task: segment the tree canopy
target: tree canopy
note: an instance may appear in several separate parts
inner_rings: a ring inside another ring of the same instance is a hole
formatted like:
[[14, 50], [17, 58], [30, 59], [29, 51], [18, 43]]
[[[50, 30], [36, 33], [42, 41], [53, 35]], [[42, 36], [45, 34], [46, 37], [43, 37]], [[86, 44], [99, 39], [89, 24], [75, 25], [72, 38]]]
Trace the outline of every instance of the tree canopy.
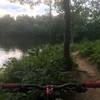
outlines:
[[[22, 47], [24, 46], [23, 41], [26, 41], [27, 44], [40, 43], [59, 43], [63, 42], [64, 26], [64, 24], [63, 13], [59, 13], [59, 15], [54, 17], [53, 15], [52, 20], [50, 20], [48, 15], [42, 16], [37, 16], [36, 18], [27, 16], [18, 16], [15, 21], [15, 19], [9, 16], [8, 15], [1, 18], [0, 19], [0, 43], [3, 45], [10, 45], [8, 44], [16, 45]], [[100, 39], [100, 12], [99, 5], [97, 5], [98, 4], [98, 0], [95, 0], [95, 3], [93, 3], [94, 7], [92, 6], [92, 2], [89, 2], [90, 0], [87, 1], [82, 0], [73, 0], [74, 3], [72, 3], [71, 10], [71, 16], [72, 30], [71, 28], [72, 34], [72, 41], [77, 42], [79, 42], [85, 39], [86, 40], [93, 40]], [[58, 10], [60, 9], [59, 6], [61, 6], [61, 4], [60, 2], [58, 7], [57, 5], [55, 6], [59, 8]], [[86, 6], [86, 2], [88, 2], [89, 5], [90, 6]], [[49, 39], [49, 37], [51, 34], [51, 39]], [[96, 8], [96, 4], [97, 6]], [[94, 8], [95, 7], [95, 10]], [[63, 9], [62, 10], [63, 12]], [[92, 9], [94, 10], [91, 10]]]

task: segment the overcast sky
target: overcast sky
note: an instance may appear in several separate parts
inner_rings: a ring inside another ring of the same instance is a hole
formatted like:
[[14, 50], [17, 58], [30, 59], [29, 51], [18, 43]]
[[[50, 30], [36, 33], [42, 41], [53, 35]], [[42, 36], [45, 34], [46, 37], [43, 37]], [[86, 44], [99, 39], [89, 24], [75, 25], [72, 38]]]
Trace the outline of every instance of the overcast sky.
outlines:
[[5, 16], [3, 15], [10, 14], [12, 16], [17, 17], [15, 16], [23, 14], [31, 16], [33, 15], [33, 16], [45, 14], [46, 13], [46, 9], [48, 9], [48, 6], [43, 4], [41, 4], [38, 6], [33, 9], [35, 10], [30, 9], [28, 6], [24, 6], [19, 4], [13, 3], [11, 3], [7, 0], [0, 0], [0, 17]]

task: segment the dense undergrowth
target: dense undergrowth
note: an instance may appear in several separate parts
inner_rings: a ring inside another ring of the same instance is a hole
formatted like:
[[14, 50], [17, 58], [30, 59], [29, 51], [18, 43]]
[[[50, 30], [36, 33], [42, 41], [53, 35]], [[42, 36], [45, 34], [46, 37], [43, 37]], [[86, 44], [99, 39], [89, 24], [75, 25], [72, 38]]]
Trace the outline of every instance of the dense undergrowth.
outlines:
[[[64, 70], [63, 65], [64, 67], [63, 51], [63, 45], [55, 45], [53, 46], [47, 45], [43, 47], [41, 47], [41, 50], [37, 52], [32, 52], [32, 51], [26, 56], [22, 56], [24, 57], [20, 60], [17, 60], [14, 58], [6, 64], [6, 68], [2, 70], [1, 69], [0, 81], [5, 83], [6, 82], [23, 83], [40, 84], [42, 85], [47, 84], [57, 84], [67, 82], [75, 82], [75, 75], [69, 72], [66, 75], [66, 77], [63, 73]], [[33, 100], [37, 100], [36, 97], [41, 94], [42, 96], [42, 94], [35, 90], [36, 91], [25, 94], [20, 94], [12, 95], [8, 93], [10, 92], [5, 93], [5, 92], [0, 91], [1, 92], [0, 97], [2, 100], [10, 100], [14, 98], [14, 100], [29, 100], [27, 99]]]
[[99, 68], [100, 62], [100, 40], [96, 40], [98, 41], [90, 42], [91, 41], [86, 42], [82, 42], [78, 44], [73, 45], [73, 51], [79, 51], [82, 57], [88, 57], [91, 62], [98, 65], [98, 69]]
[[[32, 50], [28, 50], [29, 52], [29, 54], [24, 56], [23, 57], [21, 60], [17, 60], [14, 58], [13, 58], [6, 64], [6, 68], [0, 70], [0, 82], [4, 82], [4, 83], [8, 82], [23, 83], [42, 84], [40, 85], [51, 84], [57, 84], [67, 82], [76, 82], [76, 77], [78, 76], [75, 76], [76, 74], [68, 72], [67, 72], [66, 76], [63, 72], [64, 70], [64, 66], [63, 49], [63, 45], [47, 45], [46, 46], [38, 47], [41, 48], [39, 52], [39, 48], [38, 50], [37, 48], [38, 52], [33, 52]], [[89, 42], [82, 42], [78, 44], [74, 44], [72, 47], [72, 51], [75, 52], [75, 51], [79, 51], [82, 57], [87, 57], [94, 63], [98, 65], [100, 65], [100, 40], [93, 42], [87, 41]], [[31, 91], [25, 94], [19, 94], [21, 93], [13, 94], [12, 94], [8, 92], [2, 91], [0, 89], [0, 99], [3, 100], [12, 100], [14, 97], [14, 100], [29, 100], [27, 99], [33, 100], [37, 100], [37, 97], [41, 96], [44, 94], [39, 91], [35, 90], [36, 91]], [[75, 69], [74, 70], [75, 72]]]

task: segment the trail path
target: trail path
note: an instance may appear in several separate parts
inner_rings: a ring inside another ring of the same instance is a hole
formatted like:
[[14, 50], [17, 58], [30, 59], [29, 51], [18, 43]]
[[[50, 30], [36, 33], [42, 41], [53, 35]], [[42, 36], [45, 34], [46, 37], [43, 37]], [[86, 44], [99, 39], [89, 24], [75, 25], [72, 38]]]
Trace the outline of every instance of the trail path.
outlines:
[[[100, 74], [97, 69], [96, 66], [97, 65], [90, 64], [88, 60], [84, 58], [81, 58], [79, 55], [75, 54], [74, 54], [76, 61], [79, 66], [79, 70], [81, 71], [81, 75], [80, 73], [81, 77], [80, 75], [82, 81], [91, 80], [95, 80], [93, 81], [100, 79]], [[86, 93], [80, 94], [78, 94], [78, 97], [77, 95], [76, 100], [100, 100], [100, 89], [89, 89]]]

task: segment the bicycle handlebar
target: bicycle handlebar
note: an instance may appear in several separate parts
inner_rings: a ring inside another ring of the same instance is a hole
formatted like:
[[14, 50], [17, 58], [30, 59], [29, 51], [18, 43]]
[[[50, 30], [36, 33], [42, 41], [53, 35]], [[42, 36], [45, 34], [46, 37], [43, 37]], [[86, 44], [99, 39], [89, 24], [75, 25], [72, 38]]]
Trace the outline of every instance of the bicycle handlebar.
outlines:
[[0, 87], [6, 89], [6, 88], [9, 89], [22, 88], [34, 88], [32, 87], [39, 89], [45, 89], [45, 87], [43, 86], [38, 85], [34, 84], [24, 84], [12, 83], [6, 83], [4, 84], [0, 84]]
[[100, 88], [100, 80], [98, 81], [86, 81], [84, 84], [83, 82], [84, 87], [89, 88]]
[[100, 88], [100, 81], [95, 81], [97, 82], [93, 81], [85, 81], [87, 82], [77, 84], [75, 83], [68, 83], [61, 85], [50, 85], [42, 86], [34, 84], [24, 84], [10, 83], [0, 84], [0, 88], [3, 89], [13, 89], [11, 90], [16, 89], [26, 89], [31, 90], [32, 88], [36, 88], [40, 90], [48, 90], [46, 91], [51, 90], [61, 90], [59, 89], [71, 90], [71, 89], [75, 91], [77, 91], [78, 88], [79, 91], [83, 89], [83, 91], [84, 93], [86, 89], [89, 88]]

